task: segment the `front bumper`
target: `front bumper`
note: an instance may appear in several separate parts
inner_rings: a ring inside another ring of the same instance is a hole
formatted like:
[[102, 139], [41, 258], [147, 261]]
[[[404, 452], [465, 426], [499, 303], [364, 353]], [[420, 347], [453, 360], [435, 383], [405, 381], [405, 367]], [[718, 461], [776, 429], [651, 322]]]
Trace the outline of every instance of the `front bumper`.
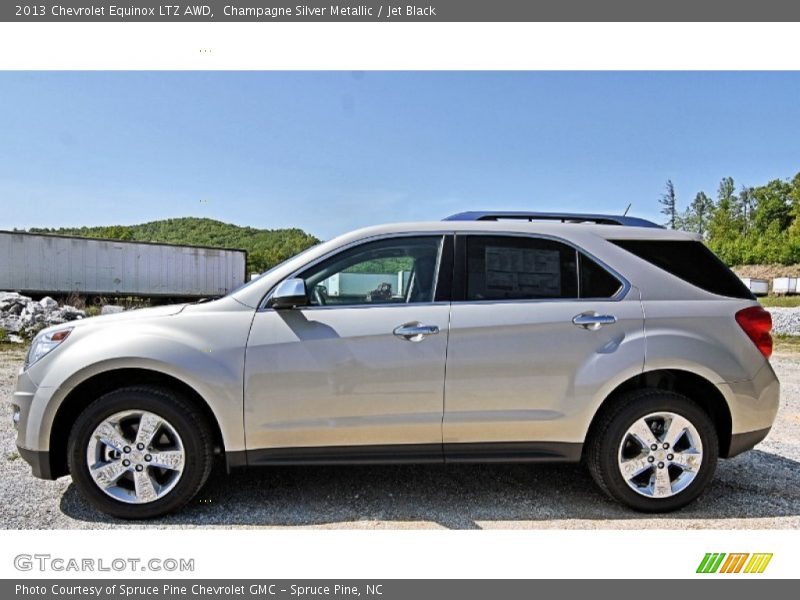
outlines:
[[37, 451], [31, 450], [18, 446], [18, 451], [21, 457], [31, 466], [32, 474], [38, 478], [52, 480], [56, 479], [52, 470], [49, 451]]
[[31, 465], [33, 475], [39, 478], [48, 479], [55, 479], [56, 477], [53, 470], [48, 449], [43, 449], [39, 439], [39, 424], [41, 420], [33, 406], [41, 404], [35, 402], [36, 395], [48, 393], [48, 388], [39, 388], [26, 371], [19, 371], [16, 389], [11, 399], [15, 414], [15, 427], [17, 431], [16, 446], [21, 457]]
[[16, 389], [12, 396], [11, 400], [15, 413], [15, 427], [17, 431], [17, 436], [16, 443], [18, 447], [25, 448], [29, 448], [33, 446], [28, 439], [29, 422], [36, 393], [38, 388], [27, 372], [21, 370], [18, 375]]

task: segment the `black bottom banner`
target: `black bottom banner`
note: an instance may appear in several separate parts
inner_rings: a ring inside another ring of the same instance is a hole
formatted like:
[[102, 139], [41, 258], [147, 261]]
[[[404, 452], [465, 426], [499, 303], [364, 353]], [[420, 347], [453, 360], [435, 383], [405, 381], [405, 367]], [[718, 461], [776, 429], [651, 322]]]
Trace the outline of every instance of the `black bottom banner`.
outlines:
[[746, 580], [719, 579], [663, 580], [651, 579], [646, 576], [642, 579], [618, 580], [440, 580], [433, 579], [341, 580], [190, 580], [186, 579], [160, 580], [65, 579], [3, 580], [0, 586], [0, 597], [57, 600], [113, 599], [142, 600], [162, 599], [167, 600], [228, 599], [241, 598], [245, 599], [306, 600], [314, 599], [375, 598], [381, 600], [438, 600], [454, 598], [461, 600], [519, 600], [592, 597], [608, 597], [612, 594], [646, 593], [648, 600], [674, 600], [678, 598], [697, 598], [709, 593], [727, 600], [745, 599], [752, 600], [754, 594], [775, 594], [774, 598], [795, 596], [789, 591], [796, 586], [794, 581], [770, 579]]

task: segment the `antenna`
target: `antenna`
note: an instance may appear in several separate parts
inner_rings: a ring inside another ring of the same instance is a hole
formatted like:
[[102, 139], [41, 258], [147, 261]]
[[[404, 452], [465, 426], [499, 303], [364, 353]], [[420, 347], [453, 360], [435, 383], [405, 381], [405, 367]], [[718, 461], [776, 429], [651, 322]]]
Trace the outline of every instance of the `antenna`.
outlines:
[[632, 205], [632, 203], [629, 203], [624, 212], [623, 211], [623, 216], [627, 216], [628, 212], [630, 209]]

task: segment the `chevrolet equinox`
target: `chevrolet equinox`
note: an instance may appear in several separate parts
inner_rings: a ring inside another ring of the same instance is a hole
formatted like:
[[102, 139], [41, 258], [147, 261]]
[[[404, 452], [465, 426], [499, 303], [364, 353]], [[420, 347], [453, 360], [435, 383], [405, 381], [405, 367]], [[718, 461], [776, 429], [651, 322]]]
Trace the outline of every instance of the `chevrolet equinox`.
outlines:
[[50, 327], [36, 335], [19, 376], [12, 402], [19, 450], [37, 477], [52, 479], [69, 474], [86, 499], [100, 510], [123, 519], [150, 518], [173, 511], [191, 500], [203, 486], [218, 454], [229, 468], [242, 466], [357, 463], [584, 462], [599, 487], [609, 496], [641, 512], [672, 511], [696, 499], [713, 478], [717, 460], [747, 451], [767, 435], [777, 413], [780, 386], [768, 361], [772, 350], [771, 319], [740, 280], [693, 234], [668, 230], [641, 219], [604, 215], [470, 212], [436, 222], [391, 225], [358, 230], [304, 251], [222, 298], [208, 302], [142, 309]]

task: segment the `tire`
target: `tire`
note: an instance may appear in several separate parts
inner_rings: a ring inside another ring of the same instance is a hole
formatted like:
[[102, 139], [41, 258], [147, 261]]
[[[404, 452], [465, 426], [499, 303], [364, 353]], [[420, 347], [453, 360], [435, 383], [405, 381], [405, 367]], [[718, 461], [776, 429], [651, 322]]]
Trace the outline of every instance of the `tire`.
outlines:
[[199, 492], [209, 476], [213, 462], [213, 447], [211, 431], [205, 418], [192, 404], [178, 394], [158, 387], [138, 386], [119, 389], [105, 394], [88, 406], [78, 417], [71, 431], [68, 444], [68, 462], [73, 481], [83, 495], [97, 509], [111, 516], [126, 519], [146, 519], [165, 515], [185, 505]]
[[[703, 492], [713, 478], [719, 453], [718, 435], [711, 418], [697, 403], [679, 393], [653, 389], [641, 389], [624, 394], [600, 417], [592, 429], [587, 450], [587, 465], [594, 480], [605, 493], [616, 500], [638, 511], [652, 513], [675, 511], [691, 503]], [[671, 441], [675, 442], [674, 446], [663, 447]], [[674, 432], [684, 431], [677, 439]], [[652, 443], [656, 443], [657, 449], [652, 450]], [[675, 423], [674, 431], [668, 425]], [[643, 423], [649, 431], [640, 428]]]

